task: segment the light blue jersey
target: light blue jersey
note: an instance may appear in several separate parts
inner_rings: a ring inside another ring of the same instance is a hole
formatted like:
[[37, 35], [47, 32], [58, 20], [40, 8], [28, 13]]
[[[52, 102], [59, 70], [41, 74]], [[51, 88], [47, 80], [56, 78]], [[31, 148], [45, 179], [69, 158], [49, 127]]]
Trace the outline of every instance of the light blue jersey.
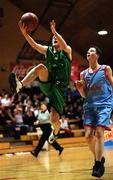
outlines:
[[98, 126], [100, 126], [106, 129], [109, 129], [109, 124], [110, 116], [112, 111], [113, 105], [113, 91], [112, 87], [107, 79], [106, 74], [106, 67], [108, 66], [102, 65], [97, 71], [93, 73], [89, 73], [89, 71], [87, 68], [84, 72], [84, 78], [86, 85], [86, 90], [85, 88], [86, 94], [86, 95], [83, 107], [84, 109], [84, 126], [90, 126], [94, 128], [95, 128]]
[[84, 78], [86, 86], [86, 95], [83, 107], [85, 109], [93, 107], [111, 107], [112, 109], [113, 105], [113, 90], [111, 85], [107, 79], [106, 74], [106, 65], [102, 65], [97, 71], [93, 73], [89, 73], [89, 69], [86, 69], [84, 72]]

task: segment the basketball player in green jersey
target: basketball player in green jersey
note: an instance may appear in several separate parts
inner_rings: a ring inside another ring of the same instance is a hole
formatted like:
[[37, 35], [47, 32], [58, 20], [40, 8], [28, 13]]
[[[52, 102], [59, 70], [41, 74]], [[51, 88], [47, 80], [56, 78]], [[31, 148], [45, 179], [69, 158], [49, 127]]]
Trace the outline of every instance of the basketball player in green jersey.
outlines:
[[45, 66], [44, 64], [40, 64], [35, 67], [26, 75], [22, 81], [19, 81], [14, 73], [11, 73], [9, 77], [9, 81], [11, 89], [14, 93], [18, 93], [21, 88], [29, 84], [38, 77], [39, 81], [40, 88], [43, 93], [49, 97], [51, 107], [50, 112], [51, 123], [53, 127], [53, 131], [49, 138], [49, 142], [52, 143], [58, 136], [59, 131], [60, 127], [60, 122], [59, 120], [62, 113], [65, 100], [66, 92], [67, 87], [69, 83], [71, 69], [72, 53], [71, 47], [67, 45], [67, 44], [61, 35], [56, 31], [56, 27], [55, 22], [53, 19], [50, 23], [50, 28], [53, 35], [52, 42], [52, 46], [46, 46], [36, 43], [32, 37], [27, 33], [27, 28], [20, 20], [19, 25], [22, 34], [31, 46], [40, 53], [44, 54], [45, 56], [46, 62]]

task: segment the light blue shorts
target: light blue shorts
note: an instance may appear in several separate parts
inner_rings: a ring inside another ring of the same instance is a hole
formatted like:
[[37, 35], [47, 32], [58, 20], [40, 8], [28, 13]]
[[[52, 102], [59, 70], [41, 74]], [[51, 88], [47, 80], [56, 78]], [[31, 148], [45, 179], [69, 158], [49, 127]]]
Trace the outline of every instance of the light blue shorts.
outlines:
[[109, 123], [112, 110], [112, 108], [110, 107], [98, 107], [94, 108], [89, 108], [84, 110], [84, 126], [90, 126], [94, 128], [98, 126], [101, 126], [107, 128], [109, 127]]

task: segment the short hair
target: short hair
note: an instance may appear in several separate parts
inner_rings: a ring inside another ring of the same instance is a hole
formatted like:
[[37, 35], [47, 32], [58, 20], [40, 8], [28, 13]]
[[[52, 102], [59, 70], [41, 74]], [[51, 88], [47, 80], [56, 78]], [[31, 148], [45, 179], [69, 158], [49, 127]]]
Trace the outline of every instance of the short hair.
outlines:
[[102, 56], [102, 50], [97, 46], [92, 46], [89, 48], [95, 48], [96, 50], [96, 52], [99, 56], [100, 59]]

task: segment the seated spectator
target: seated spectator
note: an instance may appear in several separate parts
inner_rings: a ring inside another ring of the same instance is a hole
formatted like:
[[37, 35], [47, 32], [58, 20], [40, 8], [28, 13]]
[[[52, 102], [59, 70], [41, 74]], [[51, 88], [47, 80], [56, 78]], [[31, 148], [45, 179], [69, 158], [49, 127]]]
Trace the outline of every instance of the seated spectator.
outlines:
[[36, 118], [37, 119], [38, 119], [39, 109], [39, 105], [36, 105], [34, 108], [34, 114]]
[[26, 110], [31, 109], [31, 111], [34, 111], [34, 109], [32, 105], [32, 101], [30, 100], [28, 100], [26, 104], [25, 111], [28, 111]]
[[68, 124], [68, 118], [65, 117], [65, 115], [62, 115], [62, 118], [60, 120], [61, 124], [61, 128], [60, 129], [64, 131], [65, 131], [65, 136], [72, 136], [72, 133], [70, 128]]
[[14, 136], [13, 123], [14, 125], [14, 118], [12, 114], [11, 109], [8, 107], [3, 109], [0, 109], [0, 130], [1, 132], [0, 133], [4, 133], [2, 134], [7, 137], [12, 136]]
[[5, 120], [5, 116], [2, 109], [0, 109], [0, 134], [3, 133], [4, 133], [4, 127], [6, 123]]
[[1, 102], [1, 106], [6, 107], [10, 107], [11, 105], [11, 99], [10, 99], [8, 94], [6, 94], [2, 97]]
[[20, 107], [19, 106], [17, 103], [15, 110], [14, 108], [14, 112], [15, 124], [14, 128], [15, 134], [15, 138], [18, 139], [20, 138], [20, 135], [23, 135], [27, 133], [28, 131], [28, 125], [25, 125], [23, 119], [23, 109]]
[[5, 123], [4, 127], [5, 133], [5, 135], [9, 137], [13, 137], [14, 135], [14, 127], [15, 121], [11, 108], [10, 107], [4, 110]]
[[37, 119], [34, 114], [34, 112], [30, 109], [32, 108], [28, 108], [26, 112], [25, 112], [23, 116], [24, 124], [28, 125], [28, 131], [31, 132], [35, 131], [34, 128], [34, 123]]
[[83, 125], [83, 117], [75, 116], [74, 121], [75, 119], [74, 123], [78, 128], [79, 129], [83, 129], [84, 128]]

